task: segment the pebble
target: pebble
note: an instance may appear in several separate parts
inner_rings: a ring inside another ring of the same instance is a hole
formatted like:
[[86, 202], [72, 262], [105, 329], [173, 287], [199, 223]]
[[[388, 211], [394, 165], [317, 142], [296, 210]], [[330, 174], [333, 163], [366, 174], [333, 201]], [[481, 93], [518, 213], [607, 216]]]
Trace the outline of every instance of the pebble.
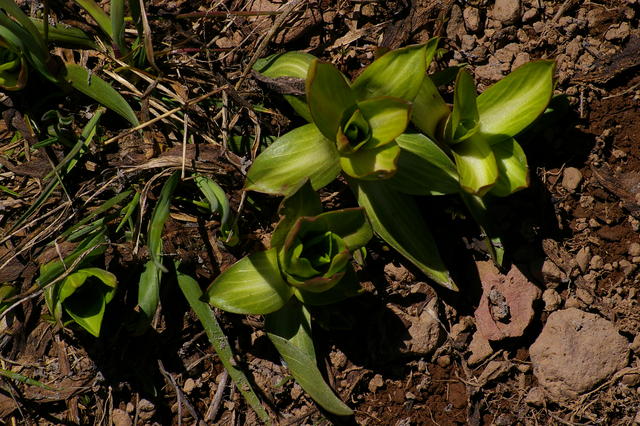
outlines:
[[571, 296], [566, 300], [565, 304], [565, 308], [574, 308], [578, 309], [584, 307], [584, 303], [575, 296]]
[[468, 31], [473, 33], [478, 32], [481, 28], [481, 21], [480, 12], [478, 8], [472, 7], [468, 7], [463, 10], [463, 16], [465, 25]]
[[183, 388], [183, 389], [186, 394], [190, 394], [195, 388], [196, 387], [196, 383], [192, 378], [188, 378], [185, 382]]
[[636, 256], [631, 259], [632, 263], [636, 264], [640, 263], [640, 256]]
[[473, 336], [471, 343], [469, 345], [469, 349], [471, 353], [467, 361], [470, 366], [474, 366], [480, 363], [486, 359], [493, 354], [493, 349], [490, 344], [488, 340], [477, 331]]
[[599, 270], [603, 268], [604, 264], [603, 258], [602, 257], [598, 255], [594, 255], [591, 259], [589, 263], [589, 265], [590, 269], [595, 270]]
[[544, 310], [548, 312], [552, 312], [558, 309], [562, 301], [561, 297], [557, 291], [553, 289], [546, 289], [543, 293], [542, 298], [544, 305]]
[[624, 384], [628, 386], [634, 387], [640, 384], [640, 374], [631, 372], [623, 375], [621, 381]]
[[520, 19], [521, 15], [521, 4], [520, 0], [496, 0], [493, 8], [491, 12], [492, 18], [499, 21], [504, 25], [513, 25]]
[[619, 261], [619, 266], [625, 275], [626, 276], [630, 276], [635, 270], [637, 266], [636, 264], [632, 264], [632, 263], [625, 259], [623, 259]]
[[379, 388], [383, 386], [384, 386], [384, 382], [383, 378], [381, 374], [377, 374], [369, 381], [368, 388], [370, 392], [374, 392]]
[[576, 289], [576, 297], [587, 305], [591, 305], [594, 301], [594, 297], [586, 290], [581, 288], [577, 288], [579, 289]]
[[567, 277], [565, 273], [551, 260], [545, 260], [542, 266], [542, 270], [541, 270], [543, 281], [546, 287], [554, 289], [558, 287], [562, 282], [566, 281]]
[[512, 71], [525, 64], [526, 63], [530, 62], [530, 55], [526, 52], [519, 52], [515, 57], [515, 58], [512, 63], [511, 68]]
[[638, 353], [640, 353], [640, 334], [639, 334], [637, 335], [636, 335], [632, 343], [631, 342], [630, 348], [633, 352]]
[[588, 246], [580, 249], [575, 257], [577, 265], [581, 271], [581, 272], [586, 273], [591, 260], [591, 251]]
[[578, 188], [583, 178], [582, 174], [579, 169], [573, 167], [569, 167], [564, 170], [563, 174], [562, 185], [567, 191], [574, 192]]
[[133, 423], [131, 419], [127, 413], [123, 410], [119, 409], [114, 409], [111, 414], [112, 420], [114, 426], [129, 426], [133, 425]]
[[640, 244], [636, 242], [634, 242], [630, 244], [628, 250], [628, 254], [633, 257], [640, 256]]
[[522, 18], [523, 23], [527, 23], [533, 20], [538, 16], [538, 12], [536, 8], [530, 8], [523, 13]]
[[451, 363], [451, 359], [449, 355], [443, 355], [439, 357], [438, 357], [436, 361], [436, 362], [440, 367], [444, 368], [448, 367]]
[[545, 395], [543, 389], [540, 387], [532, 387], [525, 398], [526, 403], [535, 407], [542, 407], [545, 402]]
[[627, 22], [623, 22], [623, 23], [611, 26], [609, 30], [605, 33], [604, 38], [610, 41], [615, 41], [619, 40], [621, 41], [627, 38], [630, 34], [630, 27]]

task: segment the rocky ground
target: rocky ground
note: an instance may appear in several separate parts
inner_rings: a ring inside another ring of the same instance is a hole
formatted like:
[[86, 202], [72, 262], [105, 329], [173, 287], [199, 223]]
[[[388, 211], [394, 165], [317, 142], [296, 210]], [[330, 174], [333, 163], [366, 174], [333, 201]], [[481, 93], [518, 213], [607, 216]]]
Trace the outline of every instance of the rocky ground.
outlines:
[[[640, 119], [640, 57], [639, 4], [634, 0], [571, 1], [517, 0], [430, 1], [319, 1], [301, 2], [264, 50], [264, 55], [285, 50], [305, 50], [334, 63], [352, 76], [372, 60], [375, 46], [397, 47], [441, 36], [446, 50], [433, 70], [467, 62], [481, 90], [530, 59], [549, 58], [557, 60], [556, 112], [519, 138], [530, 161], [531, 187], [502, 201], [495, 215], [505, 237], [509, 267], [499, 272], [476, 242], [479, 233], [448, 198], [429, 201], [427, 217], [448, 224], [435, 231], [461, 293], [455, 294], [440, 289], [378, 243], [372, 243], [369, 263], [362, 276], [367, 293], [316, 313], [317, 353], [331, 386], [356, 411], [353, 419], [339, 419], [322, 412], [288, 376], [260, 328], [260, 319], [220, 314], [220, 319], [279, 424], [505, 425], [518, 424], [640, 424]], [[0, 396], [0, 417], [26, 423], [177, 424], [198, 421], [219, 424], [255, 424], [257, 420], [228, 379], [202, 331], [183, 301], [164, 308], [155, 330], [139, 338], [128, 337], [115, 325], [98, 341], [71, 329], [59, 330], [40, 320], [40, 304], [29, 307], [19, 333], [1, 340], [2, 365], [57, 386], [55, 392], [15, 383]], [[235, 17], [214, 23], [196, 20], [185, 26], [158, 26], [157, 39], [194, 35], [222, 52], [213, 60], [233, 81], [273, 24], [274, 16]], [[170, 248], [184, 258], [205, 258], [198, 277], [207, 280], [244, 253], [221, 253], [214, 261], [198, 242], [198, 230], [174, 222]], [[259, 116], [265, 131], [286, 132], [293, 118], [277, 97], [251, 80], [238, 94], [247, 102], [266, 105], [274, 113]], [[242, 220], [256, 241], [270, 230], [270, 220], [253, 217], [259, 212], [248, 206]], [[277, 10], [279, 1], [224, 1], [229, 10]], [[150, 4], [150, 15], [193, 11], [195, 5], [174, 1]], [[200, 66], [206, 59], [182, 54], [171, 59], [186, 66]], [[228, 185], [238, 197], [242, 176]], [[134, 269], [124, 255], [118, 269]], [[347, 195], [335, 203], [350, 203]]]

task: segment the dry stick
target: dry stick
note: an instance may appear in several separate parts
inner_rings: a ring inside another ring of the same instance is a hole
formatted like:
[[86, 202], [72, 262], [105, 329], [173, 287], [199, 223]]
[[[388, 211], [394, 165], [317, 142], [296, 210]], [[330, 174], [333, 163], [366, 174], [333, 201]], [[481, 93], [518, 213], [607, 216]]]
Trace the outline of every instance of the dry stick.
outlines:
[[130, 129], [119, 135], [113, 137], [103, 142], [104, 146], [110, 144], [126, 136], [151, 125], [187, 107], [202, 101], [226, 89], [226, 87], [221, 87], [191, 100], [187, 101], [184, 105], [175, 108], [148, 121]]
[[149, 24], [145, 7], [144, 0], [139, 0], [139, 6], [143, 29], [143, 41], [147, 58], [150, 64], [158, 74], [162, 73], [155, 63], [155, 59], [151, 35], [151, 30]]
[[172, 375], [166, 371], [162, 362], [159, 358], [158, 360], [158, 364], [160, 371], [167, 381], [171, 384], [175, 391], [178, 404], [178, 424], [181, 425], [182, 423], [182, 404], [184, 404], [191, 415], [196, 424], [199, 424], [200, 419], [196, 411], [184, 395], [182, 391], [175, 381]]
[[224, 392], [225, 387], [226, 387], [229, 375], [228, 376], [228, 371], [224, 368], [220, 382], [217, 387], [216, 392], [210, 406], [209, 407], [205, 416], [205, 421], [209, 422], [213, 421], [216, 417], [219, 410]]
[[188, 114], [185, 110], [183, 123], [184, 125], [183, 130], [182, 153], [181, 175], [181, 179], [185, 179], [185, 175], [186, 153], [187, 149], [188, 127]]

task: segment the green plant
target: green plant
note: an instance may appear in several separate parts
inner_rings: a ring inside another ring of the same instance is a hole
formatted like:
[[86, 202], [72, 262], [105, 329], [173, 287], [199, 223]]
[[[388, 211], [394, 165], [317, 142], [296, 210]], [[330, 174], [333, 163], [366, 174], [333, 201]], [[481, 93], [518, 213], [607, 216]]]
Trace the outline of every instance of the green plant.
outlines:
[[280, 208], [280, 220], [273, 232], [269, 249], [251, 254], [237, 262], [217, 277], [206, 292], [207, 301], [214, 306], [230, 312], [245, 314], [266, 314], [265, 327], [268, 335], [286, 362], [292, 375], [311, 396], [328, 411], [343, 415], [350, 414], [351, 410], [335, 397], [324, 381], [317, 367], [311, 332], [310, 314], [305, 305], [322, 305], [339, 301], [359, 293], [359, 288], [351, 262], [352, 255], [366, 244], [372, 236], [372, 230], [362, 208], [351, 208], [322, 213], [320, 201], [309, 182], [305, 181], [301, 187], [282, 201]]

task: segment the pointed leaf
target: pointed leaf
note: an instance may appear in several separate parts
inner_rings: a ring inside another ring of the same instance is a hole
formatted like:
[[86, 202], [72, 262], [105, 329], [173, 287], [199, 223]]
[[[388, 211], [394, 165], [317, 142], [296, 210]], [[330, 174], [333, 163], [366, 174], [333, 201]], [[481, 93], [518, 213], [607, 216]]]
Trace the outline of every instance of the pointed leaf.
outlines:
[[551, 98], [553, 90], [553, 76], [555, 68], [555, 61], [541, 60], [523, 65], [484, 91], [477, 99], [480, 124], [480, 131], [489, 137], [490, 143], [496, 143], [510, 136], [514, 136], [534, 121], [545, 109]]
[[430, 138], [436, 140], [440, 139], [439, 134], [446, 118], [450, 115], [450, 110], [434, 84], [427, 75], [423, 80], [418, 93], [413, 102], [413, 109], [411, 119], [414, 125]]
[[326, 185], [336, 178], [340, 171], [339, 156], [334, 143], [323, 137], [315, 125], [308, 124], [291, 131], [280, 137], [258, 156], [248, 171], [245, 189], [277, 195], [287, 195], [293, 193], [305, 179], [309, 178], [314, 189], [318, 189]]
[[147, 235], [147, 243], [151, 259], [162, 272], [166, 272], [166, 268], [162, 264], [162, 235], [165, 223], [169, 216], [171, 203], [173, 195], [179, 180], [179, 172], [176, 171], [167, 179], [162, 188], [157, 202], [153, 210], [149, 223]]
[[457, 172], [455, 164], [436, 143], [423, 134], [417, 133], [405, 133], [395, 139], [401, 150], [397, 165], [398, 169], [396, 173], [389, 181], [390, 186], [403, 193], [417, 195], [439, 195], [457, 193], [460, 189]]
[[394, 142], [376, 148], [370, 149], [364, 148], [357, 151], [352, 154], [340, 157], [340, 164], [344, 172], [350, 176], [361, 179], [366, 179], [373, 180], [390, 178], [397, 171], [397, 160], [400, 153], [400, 147]]
[[340, 128], [347, 114], [356, 109], [356, 99], [345, 76], [331, 64], [315, 60], [311, 63], [306, 82], [307, 101], [313, 121], [324, 136], [331, 141], [335, 141]]
[[292, 289], [282, 278], [278, 264], [276, 249], [272, 248], [266, 251], [258, 252], [243, 258], [219, 275], [207, 290], [207, 296], [210, 304], [226, 311], [244, 314], [265, 314], [273, 312], [281, 308], [288, 301], [292, 294]]
[[220, 228], [222, 236], [226, 239], [225, 243], [231, 246], [235, 245], [239, 241], [237, 233], [233, 231], [231, 216], [231, 211], [229, 201], [225, 192], [214, 180], [208, 177], [200, 175], [195, 175], [194, 181], [207, 200], [211, 212], [219, 212], [220, 216]]
[[484, 240], [487, 248], [492, 258], [497, 265], [502, 266], [504, 257], [504, 245], [498, 231], [493, 215], [491, 214], [489, 200], [491, 196], [479, 197], [462, 191], [460, 194], [463, 201], [476, 222], [479, 226], [485, 236]]
[[106, 34], [113, 40], [113, 33], [110, 19], [106, 12], [93, 0], [74, 0], [75, 2], [87, 11], [96, 22], [101, 29]]
[[455, 85], [453, 110], [449, 119], [445, 139], [449, 141], [459, 142], [469, 138], [477, 130], [479, 117], [476, 101], [476, 91], [472, 76], [464, 69], [460, 69], [457, 76]]
[[[253, 69], [267, 77], [271, 78], [290, 77], [306, 80], [309, 67], [311, 63], [315, 58], [313, 55], [307, 53], [295, 51], [272, 55], [268, 57], [260, 59], [255, 63]], [[311, 123], [312, 120], [308, 105], [306, 103], [306, 97], [302, 96], [288, 95], [283, 96], [296, 112]]]
[[311, 316], [309, 311], [299, 302], [295, 299], [292, 299], [281, 309], [265, 316], [265, 329], [268, 333], [282, 337], [301, 350], [316, 363], [316, 356], [311, 334]]
[[485, 194], [495, 183], [498, 177], [498, 170], [494, 154], [488, 141], [481, 135], [477, 133], [470, 138], [451, 147], [457, 167], [460, 179], [460, 185], [463, 189], [472, 194], [481, 195]]
[[145, 268], [140, 277], [138, 283], [138, 292], [137, 305], [139, 310], [139, 314], [137, 318], [131, 326], [132, 332], [136, 335], [144, 333], [152, 320], [158, 307], [160, 294], [160, 287], [162, 272], [156, 263], [151, 260], [145, 264]]
[[308, 217], [301, 219], [319, 230], [327, 230], [340, 236], [351, 252], [352, 252], [367, 244], [367, 243], [373, 235], [373, 232], [363, 208], [347, 208], [339, 210], [329, 211], [313, 217]]
[[364, 290], [360, 285], [355, 272], [352, 266], [348, 265], [342, 278], [339, 282], [328, 290], [320, 293], [307, 291], [300, 288], [294, 288], [294, 294], [296, 298], [306, 305], [316, 306], [320, 306], [337, 303], [346, 299], [352, 297], [362, 294]]
[[378, 97], [359, 102], [358, 106], [371, 127], [371, 140], [364, 147], [364, 149], [372, 149], [386, 144], [391, 142], [397, 137], [404, 132], [409, 121], [410, 115], [411, 104], [399, 98], [383, 97]]
[[84, 68], [75, 64], [66, 64], [66, 73], [65, 80], [74, 88], [115, 112], [127, 120], [134, 126], [138, 126], [139, 122], [130, 106], [124, 99], [111, 85], [95, 75], [91, 74]]
[[316, 216], [322, 212], [322, 206], [318, 195], [311, 186], [310, 182], [306, 180], [299, 190], [282, 200], [279, 209], [280, 220], [272, 234], [270, 246], [278, 248], [284, 245], [285, 239], [289, 231], [298, 218], [305, 216]]
[[437, 44], [437, 39], [432, 39], [427, 44], [408, 46], [403, 48], [390, 51], [374, 61], [356, 78], [352, 85], [352, 89], [359, 100], [382, 96], [390, 96], [400, 98], [412, 102], [416, 96], [426, 73], [427, 67], [428, 49], [432, 57]]
[[492, 146], [496, 159], [499, 175], [495, 185], [490, 192], [492, 195], [504, 197], [529, 186], [529, 177], [527, 159], [522, 147], [518, 144], [514, 138], [509, 138]]
[[353, 411], [340, 400], [336, 397], [331, 388], [327, 385], [322, 376], [313, 359], [303, 350], [286, 339], [275, 334], [268, 333], [268, 336], [282, 357], [293, 377], [308, 394], [321, 406], [326, 410], [334, 414], [343, 416], [352, 415]]
[[399, 193], [391, 188], [385, 181], [370, 182], [366, 181], [351, 180], [350, 183], [360, 206], [364, 208], [375, 232], [387, 243], [410, 261], [430, 278], [439, 284], [449, 289], [457, 291], [457, 287], [451, 278], [448, 271], [440, 257], [438, 249], [431, 233], [427, 227], [417, 205], [412, 197]]

